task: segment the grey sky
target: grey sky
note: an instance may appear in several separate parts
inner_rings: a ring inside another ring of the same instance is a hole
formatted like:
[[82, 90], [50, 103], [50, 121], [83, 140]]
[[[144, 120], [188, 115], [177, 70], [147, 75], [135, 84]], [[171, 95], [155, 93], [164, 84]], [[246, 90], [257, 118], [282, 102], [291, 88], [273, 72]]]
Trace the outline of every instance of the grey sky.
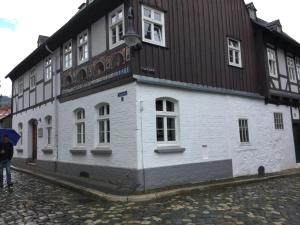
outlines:
[[[77, 7], [85, 0], [25, 0], [0, 0], [1, 5], [0, 10], [0, 63], [0, 77], [1, 83], [0, 94], [7, 95], [11, 95], [11, 84], [9, 80], [3, 78], [9, 72], [20, 62], [36, 48], [36, 42], [39, 34], [46, 35], [51, 35], [63, 25], [77, 11]], [[284, 31], [300, 42], [300, 29], [297, 29], [300, 18], [300, 0], [252, 0], [258, 10], [258, 16], [263, 19], [269, 21], [280, 19], [282, 23]], [[252, 2], [247, 0], [246, 3]]]

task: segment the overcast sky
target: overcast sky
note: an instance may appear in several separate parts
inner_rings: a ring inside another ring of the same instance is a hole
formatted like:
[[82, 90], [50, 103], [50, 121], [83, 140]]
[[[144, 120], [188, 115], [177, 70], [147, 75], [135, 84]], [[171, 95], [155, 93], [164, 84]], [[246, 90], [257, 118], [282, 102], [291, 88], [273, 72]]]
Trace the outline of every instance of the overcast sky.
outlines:
[[[69, 19], [76, 13], [78, 6], [85, 0], [0, 0], [0, 79], [1, 81], [0, 94], [5, 95], [11, 95], [11, 85], [10, 80], [4, 78], [12, 69], [37, 47], [36, 42], [39, 34], [49, 36], [57, 30]], [[258, 16], [264, 20], [271, 21], [279, 18], [283, 26], [283, 30], [300, 42], [300, 31], [299, 27], [300, 15], [299, 11], [300, 7], [300, 0], [252, 0], [258, 10]], [[246, 4], [252, 1], [246, 0]]]

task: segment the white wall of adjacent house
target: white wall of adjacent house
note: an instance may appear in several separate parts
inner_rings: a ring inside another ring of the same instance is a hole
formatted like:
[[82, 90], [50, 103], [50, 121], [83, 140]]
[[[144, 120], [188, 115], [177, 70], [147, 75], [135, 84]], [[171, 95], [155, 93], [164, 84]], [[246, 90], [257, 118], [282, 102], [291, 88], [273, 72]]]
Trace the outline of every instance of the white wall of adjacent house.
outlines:
[[[71, 101], [66, 102], [59, 105], [59, 159], [62, 162], [112, 167], [123, 168], [137, 168], [136, 131], [136, 86], [134, 82], [130, 84], [107, 90]], [[110, 121], [111, 136], [110, 144], [99, 144], [99, 126], [98, 121], [99, 112], [96, 107], [103, 103], [107, 103], [110, 107], [110, 113], [109, 117]], [[85, 110], [85, 144], [78, 145], [76, 139], [76, 120], [74, 111], [80, 108]], [[112, 150], [112, 155], [94, 155], [90, 152], [98, 147], [107, 148]], [[86, 150], [86, 155], [71, 154], [70, 150], [79, 150]], [[117, 95], [123, 92], [128, 94], [124, 97], [124, 101]]]
[[[138, 130], [139, 168], [151, 168], [213, 161], [232, 159], [233, 163], [233, 172], [234, 176], [238, 176], [256, 174], [259, 166], [264, 166], [267, 172], [273, 172], [295, 167], [295, 154], [291, 120], [290, 108], [285, 106], [266, 105], [263, 100], [197, 92], [185, 90], [146, 85], [139, 84], [137, 88], [137, 100], [139, 108], [137, 118]], [[185, 153], [173, 154], [158, 154], [153, 151], [161, 146], [157, 143], [156, 132], [156, 110], [155, 105], [156, 99], [161, 97], [171, 98], [177, 101], [178, 114], [177, 135], [177, 141], [176, 145], [186, 149]], [[240, 143], [239, 125], [238, 121], [240, 118], [244, 119], [248, 119], [249, 125], [250, 142], [247, 144]], [[283, 114], [284, 124], [284, 130], [275, 130], [274, 119], [274, 112], [278, 112]]]
[[[45, 161], [52, 161], [56, 160], [56, 154], [55, 137], [54, 133], [56, 124], [55, 123], [55, 113], [54, 102], [50, 102], [40, 106], [21, 113], [17, 114], [13, 116], [13, 128], [19, 132], [19, 124], [22, 124], [23, 130], [22, 128], [23, 135], [22, 140], [23, 138], [23, 143], [19, 142], [15, 149], [22, 149], [22, 152], [15, 151], [15, 157], [17, 158], [32, 159], [32, 127], [30, 123], [31, 120], [35, 120], [38, 122], [37, 129], [39, 130], [43, 129], [42, 135], [37, 135], [37, 159]], [[46, 128], [47, 127], [46, 122], [46, 117], [51, 115], [52, 119], [52, 143], [49, 147], [48, 142]], [[43, 149], [48, 148], [53, 150], [53, 154], [44, 154]]]

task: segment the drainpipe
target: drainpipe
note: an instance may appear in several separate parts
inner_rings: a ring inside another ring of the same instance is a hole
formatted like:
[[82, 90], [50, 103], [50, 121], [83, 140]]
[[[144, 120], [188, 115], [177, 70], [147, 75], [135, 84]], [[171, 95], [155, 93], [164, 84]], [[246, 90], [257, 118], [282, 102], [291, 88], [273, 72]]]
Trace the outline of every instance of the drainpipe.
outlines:
[[[59, 159], [58, 142], [58, 127], [59, 123], [58, 112], [58, 100], [57, 96], [58, 92], [58, 82], [57, 73], [55, 77], [52, 76], [54, 87], [55, 85], [54, 92], [54, 103], [55, 129], [54, 142], [55, 140], [55, 146], [54, 146], [56, 150], [56, 157], [55, 161], [54, 172], [57, 172], [57, 164]], [[50, 54], [54, 54], [54, 51], [51, 50], [48, 45], [46, 40], [45, 44], [45, 48]], [[58, 66], [56, 65], [60, 62], [57, 62], [57, 57], [55, 57], [55, 68]], [[53, 90], [53, 87], [52, 88]]]

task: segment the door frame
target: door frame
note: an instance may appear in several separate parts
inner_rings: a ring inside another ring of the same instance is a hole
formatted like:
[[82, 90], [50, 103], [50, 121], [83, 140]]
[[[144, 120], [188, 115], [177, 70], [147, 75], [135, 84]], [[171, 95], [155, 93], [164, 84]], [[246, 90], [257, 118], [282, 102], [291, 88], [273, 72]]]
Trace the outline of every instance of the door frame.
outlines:
[[29, 122], [29, 133], [30, 131], [29, 140], [29, 146], [28, 146], [31, 151], [31, 155], [30, 152], [29, 153], [30, 155], [28, 155], [29, 159], [34, 162], [37, 160], [37, 143], [38, 139], [37, 135], [38, 129], [38, 121], [35, 119], [31, 119]]

